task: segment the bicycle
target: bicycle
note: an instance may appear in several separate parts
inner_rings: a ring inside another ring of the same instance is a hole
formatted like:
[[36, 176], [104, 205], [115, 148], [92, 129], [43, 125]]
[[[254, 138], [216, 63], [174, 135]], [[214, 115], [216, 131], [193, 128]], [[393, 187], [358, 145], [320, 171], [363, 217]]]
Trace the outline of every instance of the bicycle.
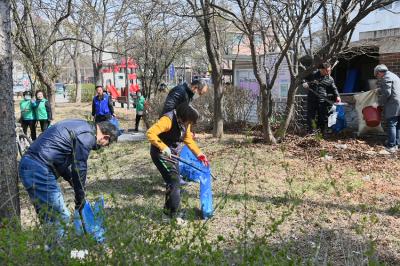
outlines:
[[20, 123], [16, 123], [16, 142], [18, 150], [19, 157], [20, 159], [27, 150], [32, 143], [32, 141], [27, 135], [23, 133], [23, 130]]

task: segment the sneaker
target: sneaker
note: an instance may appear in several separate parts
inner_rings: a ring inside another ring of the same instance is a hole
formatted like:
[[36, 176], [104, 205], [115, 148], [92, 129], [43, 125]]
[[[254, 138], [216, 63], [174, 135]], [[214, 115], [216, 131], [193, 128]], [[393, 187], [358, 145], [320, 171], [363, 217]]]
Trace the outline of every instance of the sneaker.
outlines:
[[385, 147], [385, 150], [390, 153], [395, 153], [398, 149], [398, 147], [396, 146], [392, 146], [394, 147]]
[[176, 223], [178, 226], [182, 226], [182, 227], [187, 225], [188, 222], [182, 218], [178, 217], [176, 219]]

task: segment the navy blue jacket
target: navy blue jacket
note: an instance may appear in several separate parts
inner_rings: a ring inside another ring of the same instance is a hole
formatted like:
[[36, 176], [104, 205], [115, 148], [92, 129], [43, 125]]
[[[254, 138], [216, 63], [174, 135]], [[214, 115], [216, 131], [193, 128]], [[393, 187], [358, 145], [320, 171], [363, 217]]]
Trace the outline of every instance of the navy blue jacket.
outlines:
[[46, 165], [53, 172], [56, 177], [61, 176], [67, 180], [72, 180], [75, 193], [75, 197], [77, 200], [85, 198], [84, 189], [86, 180], [87, 166], [87, 162], [90, 151], [96, 147], [96, 127], [83, 120], [72, 119], [62, 121], [55, 124], [42, 133], [37, 140], [33, 142], [24, 156], [27, 156]]
[[182, 103], [186, 102], [188, 103], [193, 100], [192, 99], [194, 94], [186, 83], [184, 83], [184, 84], [176, 86], [173, 88], [171, 90], [168, 94], [168, 95], [165, 101], [162, 113], [159, 115], [161, 116], [175, 109], [176, 109], [176, 107]]

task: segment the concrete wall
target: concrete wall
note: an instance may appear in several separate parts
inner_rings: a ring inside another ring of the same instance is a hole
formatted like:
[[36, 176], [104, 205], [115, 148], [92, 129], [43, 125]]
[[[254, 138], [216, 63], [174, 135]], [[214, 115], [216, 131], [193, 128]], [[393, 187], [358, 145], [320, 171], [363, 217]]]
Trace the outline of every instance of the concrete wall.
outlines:
[[396, 1], [389, 6], [385, 8], [381, 8], [372, 12], [357, 24], [354, 33], [352, 37], [352, 41], [356, 41], [360, 40], [360, 33], [363, 32], [384, 30], [389, 29], [400, 28], [400, 13], [398, 13], [400, 10], [400, 1]]

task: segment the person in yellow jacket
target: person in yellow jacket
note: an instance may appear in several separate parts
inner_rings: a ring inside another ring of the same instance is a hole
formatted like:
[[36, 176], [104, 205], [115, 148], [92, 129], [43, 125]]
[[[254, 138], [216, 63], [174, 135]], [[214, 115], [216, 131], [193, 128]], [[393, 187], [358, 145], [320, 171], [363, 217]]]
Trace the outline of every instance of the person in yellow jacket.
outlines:
[[184, 142], [190, 149], [205, 166], [209, 165], [207, 158], [201, 151], [193, 139], [191, 131], [191, 126], [196, 123], [199, 116], [197, 110], [187, 103], [182, 103], [175, 110], [165, 113], [147, 132], [147, 137], [151, 144], [150, 154], [153, 162], [161, 174], [166, 184], [166, 195], [164, 209], [164, 213], [173, 219], [176, 216], [179, 209], [180, 201], [180, 180], [179, 167], [178, 163], [174, 163], [164, 158], [170, 158], [172, 154], [178, 155]]

